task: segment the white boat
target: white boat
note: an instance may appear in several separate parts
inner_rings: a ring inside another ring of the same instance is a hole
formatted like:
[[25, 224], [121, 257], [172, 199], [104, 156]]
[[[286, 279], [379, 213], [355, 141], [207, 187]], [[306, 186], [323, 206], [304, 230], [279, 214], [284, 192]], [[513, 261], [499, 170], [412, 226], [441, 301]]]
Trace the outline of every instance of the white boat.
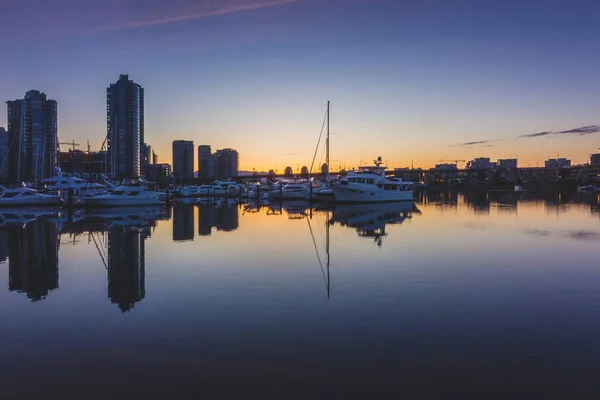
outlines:
[[308, 192], [307, 183], [288, 183], [279, 189], [275, 189], [269, 192], [270, 197], [276, 199], [282, 200], [299, 199], [305, 200]]
[[378, 157], [374, 166], [359, 167], [356, 171], [350, 171], [346, 177], [342, 179], [333, 187], [333, 191], [336, 201], [342, 203], [358, 203], [387, 202], [404, 201], [413, 200], [413, 183], [397, 178], [388, 178], [385, 174], [385, 168], [382, 164], [381, 157]]
[[83, 206], [111, 207], [116, 206], [135, 206], [158, 205], [163, 204], [163, 202], [159, 200], [159, 192], [152, 190], [148, 190], [138, 184], [123, 184], [106, 193], [101, 193], [94, 196], [88, 196], [80, 198], [79, 204]]
[[327, 202], [332, 202], [336, 200], [333, 193], [333, 188], [328, 184], [323, 184], [320, 186], [312, 189], [312, 198], [310, 194], [307, 195], [307, 200], [313, 200]]
[[514, 187], [514, 191], [519, 192], [523, 191], [523, 187], [521, 185], [517, 185]]
[[64, 195], [68, 194], [68, 190], [72, 189], [74, 195], [95, 194], [104, 191], [108, 188], [107, 186], [99, 183], [94, 183], [87, 181], [87, 180], [72, 176], [68, 173], [61, 172], [59, 168], [56, 175], [50, 178], [45, 179], [41, 181], [49, 190], [55, 191], [59, 191]]
[[25, 187], [10, 189], [0, 185], [0, 206], [17, 206], [32, 205], [36, 206], [47, 205], [62, 205], [63, 201], [61, 195], [53, 195], [41, 193], [33, 189]]

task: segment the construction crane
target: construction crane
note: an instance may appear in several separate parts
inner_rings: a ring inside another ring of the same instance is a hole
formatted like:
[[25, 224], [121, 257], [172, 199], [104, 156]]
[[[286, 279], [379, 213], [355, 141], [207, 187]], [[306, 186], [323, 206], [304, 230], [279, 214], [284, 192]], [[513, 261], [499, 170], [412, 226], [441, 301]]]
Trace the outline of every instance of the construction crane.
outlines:
[[72, 150], [75, 151], [75, 148], [80, 146], [80, 144], [75, 143], [74, 140], [71, 142], [59, 142], [60, 145], [67, 145], [72, 146]]
[[459, 162], [464, 163], [467, 161], [465, 160], [448, 160], [442, 159], [437, 162], [455, 162], [453, 163], [458, 164]]

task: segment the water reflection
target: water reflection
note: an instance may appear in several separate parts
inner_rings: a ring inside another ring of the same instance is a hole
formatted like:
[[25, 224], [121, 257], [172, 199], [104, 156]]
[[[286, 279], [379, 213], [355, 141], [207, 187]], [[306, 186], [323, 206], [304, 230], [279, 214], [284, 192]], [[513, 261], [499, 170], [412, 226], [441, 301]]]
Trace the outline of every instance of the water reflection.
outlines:
[[359, 237], [371, 238], [376, 242], [378, 246], [382, 246], [382, 238], [386, 236], [386, 224], [401, 224], [405, 220], [412, 217], [413, 212], [420, 213], [419, 209], [415, 206], [413, 202], [401, 202], [399, 203], [369, 204], [343, 205], [337, 205], [334, 210], [331, 224], [339, 223], [340, 225], [355, 228]]
[[224, 202], [220, 203], [213, 203], [197, 204], [198, 212], [198, 232], [199, 236], [206, 236], [211, 235], [213, 227], [218, 231], [224, 231], [228, 232], [236, 230], [239, 225], [239, 210], [237, 205]]
[[173, 205], [173, 241], [189, 241], [194, 239], [194, 204], [187, 204], [179, 202]]
[[128, 229], [124, 230], [116, 229], [108, 231], [107, 252], [108, 290], [108, 296], [113, 304], [117, 304], [121, 311], [124, 312], [131, 310], [137, 302], [141, 301], [145, 296], [145, 241], [149, 234], [149, 229]]
[[0, 254], [3, 261], [8, 258], [8, 271], [9, 275], [8, 284], [9, 290], [24, 293], [31, 301], [44, 300], [50, 291], [58, 288], [59, 284], [58, 259], [59, 243], [56, 223], [48, 220], [44, 215], [27, 212], [12, 211], [0, 214], [0, 218], [3, 222], [0, 231]]

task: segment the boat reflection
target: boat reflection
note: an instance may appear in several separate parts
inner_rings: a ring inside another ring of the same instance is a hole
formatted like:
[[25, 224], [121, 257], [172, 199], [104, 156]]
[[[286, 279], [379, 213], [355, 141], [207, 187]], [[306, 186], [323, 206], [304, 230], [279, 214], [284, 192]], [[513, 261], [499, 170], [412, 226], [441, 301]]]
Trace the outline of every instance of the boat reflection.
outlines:
[[361, 237], [373, 238], [377, 245], [381, 246], [383, 237], [387, 235], [386, 230], [386, 224], [399, 224], [412, 217], [412, 213], [421, 213], [413, 202], [398, 202], [396, 203], [382, 203], [366, 204], [344, 205], [337, 205], [333, 211], [333, 215], [330, 221], [331, 225], [338, 223], [343, 226], [355, 228], [360, 238]]

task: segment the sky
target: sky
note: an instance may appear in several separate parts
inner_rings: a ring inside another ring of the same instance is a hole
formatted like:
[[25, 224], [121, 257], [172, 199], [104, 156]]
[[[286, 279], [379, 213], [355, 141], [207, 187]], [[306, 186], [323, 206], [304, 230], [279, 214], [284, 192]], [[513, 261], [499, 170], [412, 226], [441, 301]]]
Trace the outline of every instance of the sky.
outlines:
[[[5, 101], [21, 98], [28, 89], [40, 90], [59, 103], [59, 140], [89, 143], [98, 151], [106, 134], [106, 87], [124, 73], [145, 88], [145, 138], [159, 156], [159, 162], [171, 162], [172, 140], [193, 140], [195, 145], [210, 144], [215, 149], [231, 147], [240, 152], [240, 170], [285, 169], [311, 165], [326, 112], [327, 101], [331, 101], [331, 170], [369, 164], [380, 155], [389, 167], [433, 167], [436, 163], [484, 157], [495, 159], [518, 157], [520, 166], [539, 166], [549, 157], [568, 157], [575, 163], [586, 163], [589, 154], [600, 151], [600, 2], [575, 0], [520, 1], [512, 0], [25, 0], [0, 0], [0, 97]], [[6, 126], [6, 107], [0, 107], [0, 126]], [[323, 140], [314, 165], [324, 162]]]

